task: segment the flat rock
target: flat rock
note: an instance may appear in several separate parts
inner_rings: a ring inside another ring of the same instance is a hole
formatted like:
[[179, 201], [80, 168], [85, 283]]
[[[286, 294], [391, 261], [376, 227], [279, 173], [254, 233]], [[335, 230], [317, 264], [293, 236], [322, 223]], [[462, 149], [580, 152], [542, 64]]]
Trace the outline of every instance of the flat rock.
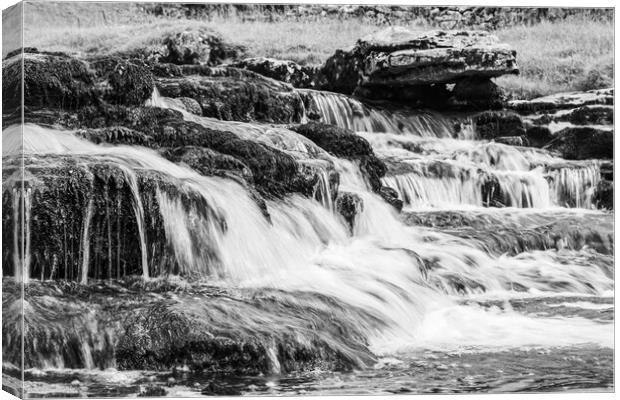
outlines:
[[460, 78], [468, 77], [491, 78], [507, 74], [517, 74], [516, 52], [507, 45], [500, 43], [498, 38], [483, 31], [433, 31], [420, 35], [402, 28], [391, 28], [360, 40], [358, 46], [364, 56], [363, 84], [387, 85], [403, 84], [412, 85], [454, 82]]
[[529, 114], [537, 112], [549, 112], [559, 110], [571, 109], [589, 105], [613, 105], [614, 88], [592, 90], [584, 92], [576, 92], [560, 93], [534, 99], [530, 100], [513, 100], [508, 103], [508, 107], [525, 114]]
[[420, 34], [401, 27], [392, 27], [361, 39], [350, 49], [336, 51], [326, 62], [315, 77], [315, 88], [379, 100], [390, 100], [424, 107], [450, 109], [478, 109], [501, 108], [503, 101], [501, 91], [489, 79], [506, 74], [518, 74], [515, 51], [505, 44], [499, 42], [498, 38], [483, 31], [433, 31]]

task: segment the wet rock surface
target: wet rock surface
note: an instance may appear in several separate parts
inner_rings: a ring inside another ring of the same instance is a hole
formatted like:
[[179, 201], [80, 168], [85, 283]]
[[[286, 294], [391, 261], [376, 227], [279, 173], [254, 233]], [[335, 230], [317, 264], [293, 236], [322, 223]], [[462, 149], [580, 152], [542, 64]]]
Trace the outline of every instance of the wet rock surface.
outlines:
[[195, 100], [200, 106], [203, 116], [212, 117], [223, 120], [246, 121], [260, 121], [274, 123], [285, 123], [300, 122], [304, 116], [303, 101], [290, 85], [266, 78], [256, 73], [229, 67], [208, 68], [200, 68], [195, 71], [187, 70], [198, 74], [172, 78], [160, 78], [156, 79], [156, 85], [162, 95], [175, 98], [189, 98]]
[[[65, 282], [34, 282], [29, 286], [28, 305], [25, 310], [27, 343], [26, 368], [42, 367], [49, 358], [55, 360], [55, 367], [76, 368], [92, 367], [107, 368], [113, 365], [122, 370], [129, 369], [167, 370], [188, 367], [193, 371], [232, 372], [254, 375], [261, 373], [277, 373], [321, 367], [333, 370], [346, 370], [372, 362], [374, 358], [367, 349], [364, 338], [352, 326], [342, 307], [332, 303], [332, 312], [340, 314], [339, 322], [326, 316], [324, 310], [312, 306], [327, 300], [302, 293], [295, 299], [288, 295], [268, 291], [238, 290], [229, 292], [207, 286], [169, 283], [162, 281], [147, 283], [129, 279], [123, 282], [91, 284], [87, 287]], [[19, 302], [19, 284], [4, 279], [3, 284], [3, 320], [14, 318], [17, 314], [5, 313]], [[316, 317], [314, 322], [325, 335], [317, 335], [318, 330], [310, 329], [299, 315], [302, 309], [311, 310]], [[14, 343], [21, 325], [16, 322], [2, 330], [4, 343]], [[19, 351], [4, 353], [5, 361], [19, 363]], [[272, 320], [267, 327], [262, 319], [253, 318], [258, 313]], [[67, 322], [79, 326], [78, 332], [68, 327]], [[237, 315], [236, 321], [232, 326], [230, 315]], [[263, 312], [268, 308], [272, 310], [267, 317]], [[361, 310], [358, 318], [367, 318]], [[258, 301], [248, 302], [251, 297]]]
[[330, 125], [315, 122], [291, 127], [292, 130], [308, 138], [325, 150], [338, 157], [344, 158], [358, 162], [373, 190], [378, 191], [381, 186], [380, 178], [384, 176], [386, 171], [385, 163], [376, 157], [372, 148], [367, 141], [351, 131], [331, 125]]

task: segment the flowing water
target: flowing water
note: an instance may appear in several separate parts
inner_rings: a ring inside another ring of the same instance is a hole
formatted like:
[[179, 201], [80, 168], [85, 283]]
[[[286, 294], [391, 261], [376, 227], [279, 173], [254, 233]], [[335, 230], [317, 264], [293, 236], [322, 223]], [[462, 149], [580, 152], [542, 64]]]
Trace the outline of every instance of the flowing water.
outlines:
[[[152, 150], [135, 146], [96, 145], [76, 136], [74, 132], [25, 125], [23, 142], [26, 159], [39, 157], [51, 166], [70, 156], [82, 164], [104, 164], [119, 169], [128, 187], [136, 227], [136, 275], [147, 281], [169, 279], [189, 287], [188, 295], [142, 293], [145, 303], [165, 296], [193, 315], [211, 319], [217, 296], [200, 294], [202, 289], [229, 294], [219, 317], [232, 331], [243, 330], [262, 338], [263, 330], [293, 329], [302, 343], [312, 337], [356, 361], [354, 370], [346, 373], [323, 367], [304, 372], [285, 372], [272, 346], [269, 373], [253, 376], [175, 371], [120, 371], [113, 355], [98, 355], [119, 337], [117, 325], [101, 326], [95, 315], [79, 312], [80, 350], [73, 366], [61, 355], [45, 357], [26, 371], [26, 390], [33, 396], [69, 395], [132, 396], [149, 385], [164, 385], [173, 376], [175, 384], [165, 389], [170, 396], [197, 396], [208, 387], [211, 394], [371, 394], [490, 391], [613, 390], [613, 231], [612, 214], [592, 209], [592, 192], [600, 176], [597, 162], [569, 163], [543, 151], [474, 140], [476, 127], [458, 130], [440, 115], [395, 113], [367, 106], [342, 96], [313, 93], [324, 121], [355, 130], [369, 141], [390, 170], [382, 182], [397, 191], [406, 204], [401, 215], [370, 190], [355, 162], [334, 158], [284, 128], [232, 124], [231, 130], [306, 158], [311, 157], [338, 170], [341, 190], [361, 197], [362, 205], [351, 230], [335, 211], [324, 176], [316, 200], [294, 195], [267, 202], [268, 220], [244, 186], [230, 179], [202, 176], [185, 166], [171, 163]], [[87, 287], [100, 284], [93, 277], [93, 245], [90, 241], [96, 212], [92, 200], [86, 201], [81, 224], [81, 283]], [[63, 309], [48, 296], [43, 296], [31, 277], [32, 295], [24, 312], [27, 323], [43, 317], [53, 321], [54, 333], [66, 338], [72, 334], [60, 316], [41, 311]], [[152, 265], [154, 242], [147, 233], [154, 209], [161, 217], [167, 252], [178, 269], [163, 272]], [[367, 344], [369, 354], [353, 347], [350, 335], [306, 329], [303, 321], [324, 323], [323, 312], [344, 324]], [[177, 186], [178, 193], [159, 183], [147, 203], [138, 182], [148, 170]], [[603, 221], [592, 236], [577, 240], [568, 228], [549, 225], [561, 218], [567, 225]], [[20, 130], [10, 127], [3, 131], [4, 157], [20, 145]], [[536, 240], [517, 249], [510, 241], [534, 233], [553, 238], [553, 245]], [[500, 228], [514, 236], [494, 238], [501, 244], [494, 248], [484, 235]], [[110, 283], [113, 303], [129, 296], [127, 288]], [[282, 313], [271, 303], [259, 303], [266, 295], [278, 304], [293, 304], [294, 313]], [[457, 223], [420, 223], [431, 214], [441, 219], [449, 214]], [[13, 253], [16, 271], [28, 265], [28, 254]], [[185, 114], [189, 118], [211, 127], [222, 122]], [[66, 295], [71, 307], [88, 309], [88, 304]], [[154, 105], [171, 106], [163, 98], [155, 99]], [[12, 190], [10, 179], [5, 178], [3, 190]], [[188, 196], [199, 200], [189, 204], [183, 200]], [[30, 185], [37, 191], [34, 177]]]

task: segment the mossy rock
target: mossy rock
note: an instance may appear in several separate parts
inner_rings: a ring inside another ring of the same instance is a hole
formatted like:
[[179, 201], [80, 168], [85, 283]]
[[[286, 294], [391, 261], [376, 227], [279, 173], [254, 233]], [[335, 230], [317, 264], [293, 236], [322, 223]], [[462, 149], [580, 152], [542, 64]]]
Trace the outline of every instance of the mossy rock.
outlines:
[[37, 108], [42, 107], [48, 108], [73, 109], [92, 104], [97, 102], [97, 92], [95, 86], [96, 77], [85, 62], [62, 54], [34, 53], [25, 53], [3, 61], [3, 113], [7, 114], [21, 107], [22, 61], [23, 61], [24, 106]]
[[381, 187], [380, 178], [384, 176], [387, 169], [383, 161], [376, 157], [370, 144], [363, 138], [357, 135], [352, 131], [332, 125], [313, 122], [301, 125], [291, 126], [292, 130], [306, 137], [328, 152], [336, 156], [359, 162], [360, 167], [374, 191], [378, 191]]
[[117, 57], [108, 56], [94, 58], [89, 60], [90, 66], [96, 70], [98, 78], [106, 87], [104, 99], [113, 104], [136, 105], [141, 105], [151, 97], [154, 88], [153, 77], [149, 67], [142, 60], [136, 59], [124, 59]]

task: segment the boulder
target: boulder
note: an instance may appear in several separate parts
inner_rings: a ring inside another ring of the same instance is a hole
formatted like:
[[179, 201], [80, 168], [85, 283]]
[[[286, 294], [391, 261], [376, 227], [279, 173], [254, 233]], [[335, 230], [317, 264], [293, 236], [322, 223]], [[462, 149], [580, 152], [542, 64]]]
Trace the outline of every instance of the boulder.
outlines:
[[[82, 109], [77, 116], [80, 127], [104, 129], [110, 126], [122, 126], [147, 135], [144, 139], [145, 145], [156, 149], [195, 146], [233, 157], [249, 168], [252, 173], [254, 183], [261, 194], [272, 196], [278, 196], [293, 192], [311, 196], [322, 172], [318, 167], [303, 164], [288, 153], [256, 140], [241, 138], [229, 131], [213, 129], [192, 121], [185, 120], [179, 111], [154, 107], [138, 107], [109, 106], [100, 108], [90, 107]], [[125, 137], [111, 137], [117, 143]], [[218, 165], [221, 167], [234, 165], [226, 162]], [[238, 172], [241, 165], [235, 164], [234, 172]], [[107, 135], [99, 135], [98, 140], [106, 139]], [[135, 136], [128, 136], [126, 140], [134, 140]], [[199, 155], [192, 151], [192, 157]]]
[[593, 198], [593, 202], [597, 208], [601, 209], [614, 210], [614, 194], [613, 181], [607, 180], [601, 180], [598, 184], [595, 190]]
[[[94, 282], [86, 287], [69, 282], [30, 281], [27, 303], [22, 301], [20, 285], [12, 280], [3, 281], [3, 303], [7, 311], [2, 318], [3, 343], [12, 345], [4, 353], [5, 364], [24, 364], [25, 368], [88, 368], [105, 369], [174, 371], [181, 367], [216, 375], [233, 373], [247, 375], [290, 373], [295, 371], [330, 370], [345, 371], [369, 367], [377, 362], [358, 323], [370, 324], [376, 321], [370, 314], [360, 309], [352, 310], [342, 302], [311, 293], [288, 294], [269, 290], [224, 290], [185, 281], [175, 284], [175, 280], [156, 280], [144, 282], [129, 278], [112, 283]], [[175, 384], [174, 377], [166, 382], [170, 386]], [[21, 338], [25, 339], [22, 353]]]
[[311, 122], [306, 124], [291, 127], [292, 130], [306, 137], [328, 152], [338, 157], [344, 158], [358, 162], [361, 169], [373, 190], [378, 191], [381, 186], [380, 178], [384, 176], [386, 171], [386, 166], [375, 154], [370, 144], [363, 138], [357, 135], [352, 131], [332, 125], [321, 123]]
[[[134, 58], [126, 59], [115, 56], [104, 56], [85, 59], [80, 59], [60, 53], [31, 52], [23, 54], [24, 78], [24, 105], [28, 107], [28, 112], [39, 108], [73, 110], [104, 102], [128, 105], [140, 105], [151, 96], [154, 87], [152, 73], [143, 60]], [[3, 112], [6, 113], [20, 105], [21, 69], [22, 55], [18, 55], [3, 62]]]
[[442, 108], [500, 108], [503, 100], [500, 91], [489, 79], [506, 74], [517, 74], [516, 52], [507, 45], [500, 43], [497, 37], [482, 31], [433, 31], [421, 34], [399, 27], [392, 27], [360, 39], [352, 49], [337, 51], [325, 64], [317, 74], [315, 85], [318, 88], [375, 99], [388, 99], [410, 103], [415, 100], [415, 105]]
[[148, 66], [141, 59], [124, 59], [117, 57], [107, 56], [88, 59], [89, 66], [96, 71], [99, 89], [103, 91], [105, 100], [113, 104], [136, 105], [140, 105], [150, 98], [154, 88], [153, 77]]
[[162, 39], [162, 46], [161, 54], [159, 61], [164, 63], [183, 64], [193, 64], [216, 65], [232, 60], [237, 59], [245, 53], [245, 47], [228, 43], [218, 34], [206, 28], [201, 28], [196, 30], [190, 29], [165, 35]]
[[394, 85], [404, 84], [411, 85], [454, 82], [458, 79], [467, 77], [492, 78], [507, 74], [517, 74], [516, 52], [507, 45], [500, 43], [498, 38], [484, 31], [432, 31], [421, 35], [403, 28], [393, 27], [359, 40], [357, 45], [364, 57], [364, 67], [362, 73], [363, 84]]
[[336, 209], [343, 217], [349, 226], [350, 230], [353, 231], [355, 224], [356, 217], [363, 211], [363, 206], [364, 206], [362, 198], [358, 195], [354, 193], [346, 192], [340, 192], [336, 200]]
[[525, 135], [526, 140], [528, 146], [540, 148], [544, 147], [548, 143], [552, 140], [553, 136], [549, 128], [545, 126], [532, 126], [527, 128]]
[[194, 146], [185, 146], [162, 151], [162, 155], [166, 158], [174, 162], [183, 163], [205, 176], [217, 175], [222, 176], [230, 176], [240, 178], [249, 183], [253, 183], [253, 176], [251, 170], [241, 161], [231, 156], [206, 148]]
[[262, 58], [247, 58], [230, 65], [233, 67], [246, 69], [260, 74], [264, 76], [288, 83], [297, 88], [309, 88], [313, 86], [313, 80], [318, 67], [310, 66], [303, 66], [289, 60], [280, 60], [260, 57]]
[[475, 127], [475, 132], [479, 138], [489, 140], [499, 137], [514, 136], [522, 136], [525, 132], [524, 126], [521, 118], [518, 114], [508, 111], [486, 111], [475, 115], [472, 117]]
[[399, 212], [403, 209], [403, 201], [398, 198], [398, 192], [394, 189], [386, 186], [382, 186], [379, 190], [379, 195], [389, 204], [393, 207]]
[[610, 105], [585, 105], [578, 108], [568, 111], [570, 112], [558, 113], [553, 120], [557, 121], [565, 121], [577, 125], [613, 125], [613, 119], [614, 107]]
[[613, 129], [602, 129], [591, 127], [567, 127], [554, 134], [554, 139], [543, 148], [548, 150], [558, 152], [563, 158], [576, 160], [591, 159], [613, 159]]
[[21, 106], [22, 64], [23, 59], [23, 70], [24, 106], [38, 108], [42, 107], [51, 108], [75, 109], [85, 105], [94, 104], [97, 100], [97, 92], [95, 88], [96, 77], [86, 62], [62, 54], [40, 53], [23, 53], [3, 61], [3, 94], [2, 107], [5, 114], [17, 109]]

